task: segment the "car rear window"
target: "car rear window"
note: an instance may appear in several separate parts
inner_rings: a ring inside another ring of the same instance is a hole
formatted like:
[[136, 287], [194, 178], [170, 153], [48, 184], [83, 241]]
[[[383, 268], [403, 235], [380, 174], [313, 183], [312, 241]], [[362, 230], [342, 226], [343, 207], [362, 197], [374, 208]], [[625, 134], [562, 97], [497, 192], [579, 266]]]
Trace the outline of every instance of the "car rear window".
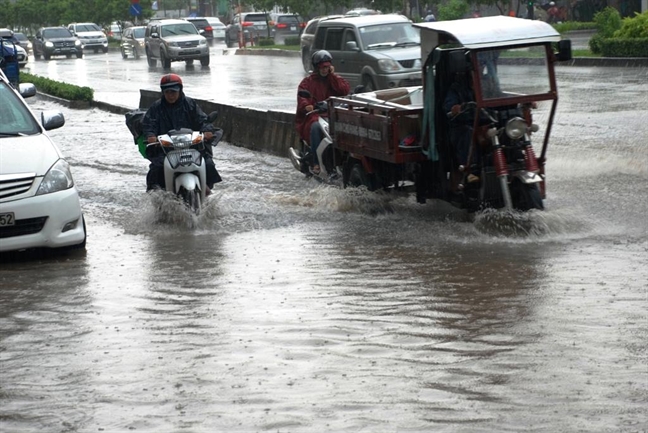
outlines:
[[197, 28], [202, 29], [209, 26], [209, 24], [207, 20], [203, 19], [190, 19], [192, 20], [187, 20], [194, 24]]
[[144, 38], [145, 36], [145, 28], [141, 27], [143, 28], [137, 28], [133, 30], [134, 37], [137, 38]]
[[293, 15], [288, 15], [286, 16], [279, 16], [277, 20], [277, 23], [292, 23], [299, 24], [300, 21], [298, 17]]
[[266, 22], [266, 15], [264, 14], [248, 14], [244, 16], [244, 21], [259, 22]]

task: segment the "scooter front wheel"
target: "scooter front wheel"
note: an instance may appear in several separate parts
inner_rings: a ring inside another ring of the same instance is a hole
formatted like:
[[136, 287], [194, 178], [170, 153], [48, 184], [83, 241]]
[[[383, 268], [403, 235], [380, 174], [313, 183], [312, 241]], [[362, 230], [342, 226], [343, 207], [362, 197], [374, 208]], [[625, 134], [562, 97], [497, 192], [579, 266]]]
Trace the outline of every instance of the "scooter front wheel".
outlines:
[[179, 193], [188, 209], [196, 215], [200, 215], [201, 203], [201, 199], [200, 192], [196, 189], [189, 191], [181, 187]]

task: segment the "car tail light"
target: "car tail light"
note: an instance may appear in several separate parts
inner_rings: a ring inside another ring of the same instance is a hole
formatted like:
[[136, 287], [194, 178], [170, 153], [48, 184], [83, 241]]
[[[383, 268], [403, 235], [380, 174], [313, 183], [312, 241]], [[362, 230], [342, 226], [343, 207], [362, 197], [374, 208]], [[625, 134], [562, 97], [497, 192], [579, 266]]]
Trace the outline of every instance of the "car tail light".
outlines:
[[253, 22], [249, 22], [245, 21], [246, 22], [242, 22], [242, 26], [245, 27], [253, 26], [254, 24]]
[[280, 29], [284, 29], [287, 28], [287, 24], [283, 23], [278, 23], [276, 26], [276, 28]]
[[300, 28], [304, 28], [306, 27], [306, 23], [305, 22], [301, 22], [300, 24], [299, 22], [299, 26]]
[[212, 32], [213, 30], [214, 29], [210, 26], [207, 26], [203, 29], [208, 32]]

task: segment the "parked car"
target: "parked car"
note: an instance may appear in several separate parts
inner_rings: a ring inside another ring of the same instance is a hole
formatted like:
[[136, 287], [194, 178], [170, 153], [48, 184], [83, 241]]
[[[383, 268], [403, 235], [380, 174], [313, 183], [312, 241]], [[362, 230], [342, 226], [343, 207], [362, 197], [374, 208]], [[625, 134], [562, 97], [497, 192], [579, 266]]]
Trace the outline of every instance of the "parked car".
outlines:
[[146, 26], [136, 26], [132, 27], [126, 28], [123, 33], [120, 44], [120, 49], [122, 57], [125, 59], [129, 56], [133, 56], [136, 60], [145, 55], [145, 36]]
[[270, 20], [269, 14], [260, 12], [248, 12], [235, 15], [232, 22], [226, 27], [225, 42], [228, 47], [234, 47], [239, 45], [239, 35], [241, 31], [244, 43], [252, 42], [257, 45], [259, 38], [272, 37], [272, 31], [268, 32], [268, 24]]
[[305, 28], [306, 23], [299, 14], [271, 14], [271, 25], [273, 26], [275, 43], [282, 43], [286, 37], [295, 36], [299, 36]]
[[20, 45], [10, 40], [6, 39], [2, 39], [2, 43], [4, 47], [4, 54], [9, 52], [13, 53], [14, 48], [15, 50], [15, 57], [18, 63], [20, 68], [25, 67], [28, 61], [28, 55], [25, 49]]
[[115, 40], [121, 41], [122, 39], [123, 34], [122, 29], [119, 24], [115, 23], [112, 23], [108, 28], [106, 34], [108, 38], [111, 38]]
[[320, 21], [325, 20], [339, 18], [343, 17], [343, 15], [332, 15], [328, 16], [322, 16], [314, 18], [307, 22], [305, 28], [300, 37], [300, 48], [302, 61], [305, 72], [309, 72], [312, 68], [311, 59], [311, 47], [313, 43], [317, 27]]
[[183, 19], [190, 22], [195, 26], [198, 31], [200, 35], [204, 36], [210, 45], [213, 41], [213, 29], [212, 27], [206, 18], [198, 17], [188, 17]]
[[205, 37], [201, 36], [196, 28], [192, 23], [179, 19], [163, 19], [149, 22], [146, 28], [145, 37], [145, 50], [149, 66], [154, 67], [159, 59], [164, 68], [170, 68], [171, 62], [181, 61], [185, 61], [187, 65], [192, 64], [194, 60], [200, 60], [201, 66], [208, 66], [210, 62], [209, 46]]
[[76, 36], [78, 37], [82, 44], [82, 48], [85, 50], [92, 49], [95, 54], [100, 50], [106, 54], [108, 51], [108, 41], [106, 36], [99, 26], [93, 23], [73, 23], [68, 25], [68, 29]]
[[348, 80], [352, 88], [360, 84], [364, 86], [366, 91], [398, 87], [418, 86], [422, 84], [421, 67], [420, 34], [409, 19], [401, 15], [391, 14], [340, 18], [320, 21], [310, 53], [323, 49], [329, 51], [333, 58], [334, 71]]
[[23, 83], [19, 85], [20, 93], [10, 85], [5, 75], [0, 71], [0, 141], [1, 154], [0, 163], [0, 253], [39, 248], [61, 248], [66, 247], [84, 249], [86, 244], [86, 227], [80, 204], [79, 195], [68, 164], [55, 144], [45, 132], [63, 126], [65, 121], [62, 113], [54, 111], [43, 111], [37, 120], [23, 99], [37, 94], [34, 84]]
[[83, 58], [83, 49], [80, 40], [75, 36], [65, 27], [44, 27], [38, 30], [33, 41], [33, 46], [34, 58], [39, 60], [42, 55], [45, 60], [49, 60], [53, 56], [64, 55], [69, 59], [73, 54], [78, 58]]
[[33, 54], [33, 48], [32, 43], [27, 37], [24, 33], [18, 32], [14, 32], [14, 37], [17, 41], [18, 44], [23, 48], [24, 48], [27, 53], [27, 55]]
[[0, 40], [2, 40], [3, 47], [1, 57], [8, 57], [12, 58], [12, 61], [17, 62], [20, 68], [24, 67], [27, 63], [28, 59], [28, 53], [25, 47], [20, 44], [20, 40], [16, 37], [16, 33], [7, 28], [0, 28]]
[[225, 36], [226, 26], [221, 22], [219, 18], [215, 17], [206, 17], [205, 19], [208, 21], [212, 28], [213, 38], [216, 40], [224, 40]]

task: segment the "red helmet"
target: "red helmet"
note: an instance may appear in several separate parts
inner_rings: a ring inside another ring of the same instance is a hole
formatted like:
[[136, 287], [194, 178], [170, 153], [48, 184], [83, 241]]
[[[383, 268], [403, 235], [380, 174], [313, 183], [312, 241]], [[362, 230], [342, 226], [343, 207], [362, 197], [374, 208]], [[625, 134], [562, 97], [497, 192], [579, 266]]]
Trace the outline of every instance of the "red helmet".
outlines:
[[162, 77], [160, 81], [160, 87], [163, 93], [166, 90], [171, 89], [180, 91], [183, 87], [182, 79], [179, 75], [171, 73], [172, 74], [167, 74]]

